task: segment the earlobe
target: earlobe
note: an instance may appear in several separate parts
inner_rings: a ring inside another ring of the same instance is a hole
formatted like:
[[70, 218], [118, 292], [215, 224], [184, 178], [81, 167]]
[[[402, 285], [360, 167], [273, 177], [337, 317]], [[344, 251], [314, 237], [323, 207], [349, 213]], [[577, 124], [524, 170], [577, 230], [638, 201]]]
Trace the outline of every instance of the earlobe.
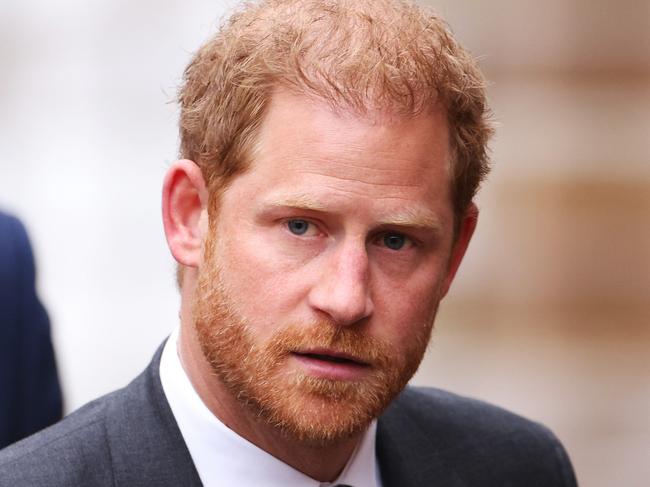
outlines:
[[204, 231], [201, 227], [202, 216], [206, 210], [208, 197], [204, 179], [200, 169], [195, 163], [189, 160], [180, 160], [173, 163], [167, 172], [164, 181], [162, 199], [162, 208], [164, 229], [169, 248], [176, 261], [183, 265], [196, 268], [200, 262]]
[[459, 227], [458, 234], [452, 248], [448, 265], [447, 274], [442, 289], [441, 298], [447, 294], [465, 254], [476, 227], [479, 213], [477, 206], [472, 202], [469, 206], [463, 217]]

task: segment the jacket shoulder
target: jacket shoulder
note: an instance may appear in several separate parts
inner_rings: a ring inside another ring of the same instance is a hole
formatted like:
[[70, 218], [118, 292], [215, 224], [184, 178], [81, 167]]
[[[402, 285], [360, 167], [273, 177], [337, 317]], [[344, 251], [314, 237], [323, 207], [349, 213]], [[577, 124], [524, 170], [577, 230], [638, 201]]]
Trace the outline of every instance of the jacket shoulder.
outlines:
[[117, 485], [196, 486], [202, 484], [165, 397], [158, 373], [163, 345], [160, 346], [146, 370], [124, 388], [88, 404], [53, 426], [0, 452], [0, 485], [58, 487], [74, 485], [92, 486]]
[[105, 422], [105, 411], [109, 404], [117, 399], [118, 391], [93, 401], [82, 407], [54, 425], [6, 448], [0, 452], [0, 485], [25, 486], [109, 485], [113, 485], [110, 457]]
[[[403, 464], [409, 465], [414, 485], [426, 485], [426, 476], [437, 468], [444, 470], [449, 477], [449, 485], [494, 486], [576, 486], [576, 481], [570, 461], [560, 442], [547, 427], [488, 403], [432, 388], [407, 388], [389, 407], [380, 419], [378, 431], [378, 457], [403, 459]], [[383, 476], [385, 463], [380, 460]], [[402, 475], [402, 471], [386, 473]], [[401, 463], [388, 460], [393, 466]]]
[[412, 420], [417, 421], [422, 427], [432, 428], [435, 433], [471, 433], [473, 437], [499, 437], [504, 435], [521, 434], [540, 435], [545, 438], [550, 435], [555, 438], [549, 430], [541, 424], [528, 419], [502, 408], [486, 402], [434, 388], [414, 387], [408, 387], [396, 399], [391, 405], [388, 412], [392, 409], [401, 415], [406, 415]]
[[18, 219], [10, 215], [0, 212], [0, 283], [9, 290], [9, 284], [15, 285], [15, 280], [24, 272], [28, 273], [33, 272], [33, 258], [30, 243], [24, 226]]

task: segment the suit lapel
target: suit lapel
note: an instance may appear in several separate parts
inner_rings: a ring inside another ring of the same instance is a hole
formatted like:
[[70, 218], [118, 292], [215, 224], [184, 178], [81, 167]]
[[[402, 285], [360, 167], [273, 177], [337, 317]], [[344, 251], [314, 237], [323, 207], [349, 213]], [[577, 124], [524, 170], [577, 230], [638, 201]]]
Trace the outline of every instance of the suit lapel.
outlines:
[[123, 390], [124, 400], [111, 402], [107, 413], [106, 432], [113, 465], [116, 486], [154, 485], [158, 487], [195, 486], [202, 485], [182, 436], [165, 397], [159, 375], [160, 360], [163, 346], [161, 345], [150, 364], [144, 372]]
[[424, 425], [418, 424], [417, 420], [404, 405], [405, 399], [399, 396], [379, 419], [377, 432], [376, 451], [380, 469], [382, 483], [383, 487], [468, 487], [454, 468], [445, 462], [444, 456], [440, 454], [440, 443], [443, 439], [429, 437], [425, 432]]

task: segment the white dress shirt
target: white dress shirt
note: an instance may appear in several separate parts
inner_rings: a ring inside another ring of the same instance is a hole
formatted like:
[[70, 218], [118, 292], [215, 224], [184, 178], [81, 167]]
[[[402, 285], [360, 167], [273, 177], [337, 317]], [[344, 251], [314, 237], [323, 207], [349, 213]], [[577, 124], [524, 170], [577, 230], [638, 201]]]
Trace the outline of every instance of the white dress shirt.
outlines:
[[229, 428], [210, 412], [194, 389], [182, 366], [177, 350], [178, 332], [177, 327], [166, 342], [160, 362], [160, 374], [163, 390], [201, 480], [206, 487], [235, 486], [304, 487], [316, 487], [342, 484], [354, 487], [381, 487], [375, 453], [376, 421], [372, 422], [339, 477], [332, 483], [317, 481], [288, 465], [250, 442]]

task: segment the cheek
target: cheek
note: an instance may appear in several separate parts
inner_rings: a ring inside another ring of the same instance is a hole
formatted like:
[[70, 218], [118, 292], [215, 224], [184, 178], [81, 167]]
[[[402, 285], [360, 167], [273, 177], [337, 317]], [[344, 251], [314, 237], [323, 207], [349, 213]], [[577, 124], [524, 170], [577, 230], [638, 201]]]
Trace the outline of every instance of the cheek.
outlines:
[[239, 313], [247, 320], [253, 322], [263, 321], [270, 326], [276, 322], [284, 322], [306, 295], [306, 273], [303, 267], [295, 261], [279, 254], [265, 239], [252, 237], [246, 238], [228, 239], [220, 249], [219, 260], [223, 263], [224, 279], [227, 283], [231, 295], [236, 300]]
[[419, 272], [404, 281], [398, 281], [385, 279], [376, 285], [374, 298], [376, 317], [379, 323], [386, 323], [385, 327], [377, 332], [390, 340], [402, 343], [407, 342], [416, 336], [429, 332], [440, 298], [440, 291], [444, 273], [438, 268], [427, 272]]

